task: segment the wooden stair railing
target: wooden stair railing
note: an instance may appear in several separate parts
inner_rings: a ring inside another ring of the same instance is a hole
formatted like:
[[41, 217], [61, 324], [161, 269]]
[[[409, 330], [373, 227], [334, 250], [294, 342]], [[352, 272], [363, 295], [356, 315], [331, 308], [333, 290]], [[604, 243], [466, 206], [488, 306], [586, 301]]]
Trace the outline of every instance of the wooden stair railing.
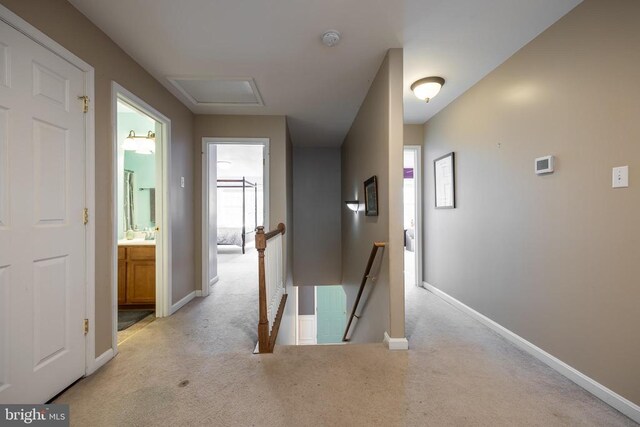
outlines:
[[[274, 348], [285, 306], [288, 294], [284, 293], [279, 303], [276, 315], [270, 329], [268, 314], [268, 304], [267, 299], [272, 297], [272, 295], [267, 295], [267, 279], [265, 265], [265, 252], [269, 240], [281, 234], [285, 234], [286, 228], [284, 224], [280, 222], [276, 230], [265, 232], [263, 227], [257, 227], [255, 242], [256, 248], [258, 252], [259, 300], [258, 348], [259, 353], [272, 353]], [[282, 271], [280, 276], [283, 282], [277, 286], [284, 285], [284, 271]]]
[[351, 313], [350, 317], [347, 324], [343, 337], [342, 341], [346, 342], [350, 340], [347, 337], [350, 328], [354, 317], [359, 318], [356, 314], [357, 309], [365, 287], [366, 283], [369, 278], [371, 270], [379, 248], [384, 248], [387, 244], [383, 242], [374, 242], [361, 282]]

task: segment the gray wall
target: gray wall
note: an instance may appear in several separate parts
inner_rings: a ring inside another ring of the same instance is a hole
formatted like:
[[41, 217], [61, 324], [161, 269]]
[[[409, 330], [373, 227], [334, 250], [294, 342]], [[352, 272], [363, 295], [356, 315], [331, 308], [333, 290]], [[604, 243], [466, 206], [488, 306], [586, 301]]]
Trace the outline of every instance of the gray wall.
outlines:
[[340, 148], [310, 148], [296, 147], [293, 151], [293, 226], [295, 233], [293, 244], [296, 256], [293, 261], [293, 278], [296, 286], [307, 285], [332, 285], [341, 284], [342, 275], [341, 256], [341, 176]]
[[367, 284], [367, 296], [362, 318], [356, 323], [352, 337], [352, 342], [365, 342], [382, 341], [385, 330], [393, 337], [404, 337], [404, 291], [402, 274], [403, 260], [402, 216], [402, 171], [403, 141], [402, 80], [402, 49], [391, 49], [385, 57], [353, 124], [342, 146], [342, 200], [364, 200], [364, 181], [375, 174], [378, 180], [379, 216], [365, 216], [362, 208], [357, 214], [342, 205], [342, 250], [343, 282], [347, 296], [348, 311], [353, 304], [374, 241], [386, 242], [388, 246], [379, 257], [380, 264], [376, 282]]
[[[295, 234], [295, 230], [292, 224], [294, 223], [293, 202], [293, 142], [290, 135], [288, 124], [285, 121], [285, 186], [277, 191], [285, 191], [286, 211], [286, 223], [288, 228], [285, 238], [286, 263], [285, 267], [286, 273], [286, 290], [289, 295], [293, 295], [293, 242]], [[292, 299], [287, 301], [284, 310], [277, 338], [277, 345], [292, 345], [296, 344], [296, 332], [297, 328], [296, 307], [295, 303]]]
[[[96, 209], [92, 216], [96, 220], [95, 299], [96, 321], [96, 357], [111, 348], [112, 319], [111, 293], [113, 240], [112, 233], [113, 222], [112, 184], [116, 178], [112, 173], [112, 151], [113, 131], [111, 123], [111, 81], [117, 82], [155, 108], [170, 119], [172, 136], [170, 183], [171, 199], [169, 204], [172, 218], [172, 255], [173, 259], [172, 278], [173, 292], [172, 299], [174, 303], [195, 290], [193, 205], [194, 197], [193, 174], [194, 158], [192, 146], [193, 136], [193, 114], [155, 79], [122, 50], [105, 34], [69, 3], [65, 0], [1, 0], [2, 4], [95, 68], [95, 137], [96, 163], [95, 167]], [[180, 187], [180, 176], [185, 176], [186, 188]]]
[[[640, 135], [639, 32], [640, 2], [633, 0], [586, 0], [426, 124], [425, 131], [425, 280], [626, 398], [640, 405], [640, 308]], [[434, 210], [433, 159], [451, 151], [456, 151], [457, 209]], [[557, 172], [546, 176], [536, 176], [533, 171], [534, 158], [549, 154], [556, 155]], [[611, 189], [612, 166], [630, 165], [630, 188]]]
[[298, 286], [298, 315], [315, 315], [315, 286]]

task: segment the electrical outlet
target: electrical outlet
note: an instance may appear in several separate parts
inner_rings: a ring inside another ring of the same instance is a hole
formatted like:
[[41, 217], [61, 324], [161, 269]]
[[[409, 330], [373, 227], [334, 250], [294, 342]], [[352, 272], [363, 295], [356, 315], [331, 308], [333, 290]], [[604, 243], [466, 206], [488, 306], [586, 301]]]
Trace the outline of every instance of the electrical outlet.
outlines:
[[629, 186], [628, 179], [628, 166], [622, 166], [620, 167], [614, 167], [612, 175], [612, 188], [624, 188]]
[[180, 184], [181, 188], [184, 188], [185, 186], [185, 179], [186, 178], [182, 177], [180, 179]]

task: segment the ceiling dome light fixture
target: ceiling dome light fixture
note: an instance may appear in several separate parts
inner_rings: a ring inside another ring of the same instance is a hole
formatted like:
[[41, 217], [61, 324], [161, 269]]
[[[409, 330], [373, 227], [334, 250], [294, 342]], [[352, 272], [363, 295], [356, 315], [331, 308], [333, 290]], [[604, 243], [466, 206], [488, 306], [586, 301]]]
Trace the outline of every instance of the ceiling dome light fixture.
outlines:
[[322, 34], [321, 39], [323, 44], [328, 47], [332, 47], [338, 44], [341, 38], [341, 37], [340, 33], [336, 30], [328, 30]]
[[442, 87], [445, 83], [445, 81], [442, 77], [432, 76], [433, 77], [428, 77], [418, 80], [411, 85], [411, 89], [416, 97], [423, 100], [427, 102], [427, 103], [439, 93]]

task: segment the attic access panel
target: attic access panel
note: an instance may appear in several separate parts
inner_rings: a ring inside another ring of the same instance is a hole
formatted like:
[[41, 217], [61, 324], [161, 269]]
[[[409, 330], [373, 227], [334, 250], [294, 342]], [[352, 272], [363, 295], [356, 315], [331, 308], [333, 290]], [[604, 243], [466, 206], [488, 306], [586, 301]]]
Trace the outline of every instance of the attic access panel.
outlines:
[[252, 78], [220, 78], [198, 77], [168, 77], [169, 81], [194, 105], [199, 106], [265, 106], [255, 82]]

